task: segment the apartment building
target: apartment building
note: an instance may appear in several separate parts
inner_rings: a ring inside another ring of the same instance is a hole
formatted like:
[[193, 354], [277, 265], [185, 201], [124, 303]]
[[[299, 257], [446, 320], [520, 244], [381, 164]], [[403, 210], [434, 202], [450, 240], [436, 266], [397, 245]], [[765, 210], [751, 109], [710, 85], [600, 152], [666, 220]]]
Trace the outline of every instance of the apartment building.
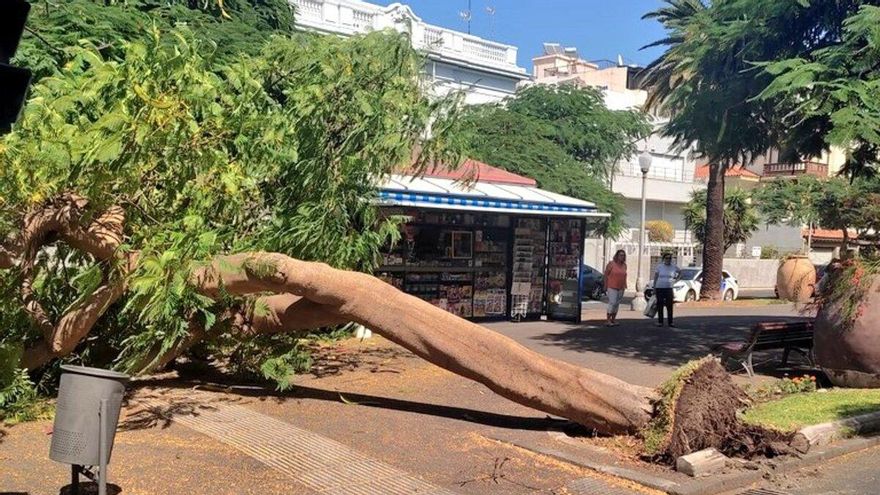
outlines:
[[526, 70], [517, 65], [517, 47], [484, 39], [477, 36], [429, 24], [417, 16], [409, 6], [398, 3], [382, 6], [358, 0], [290, 0], [295, 12], [295, 23], [299, 28], [327, 34], [346, 36], [378, 30], [390, 29], [409, 34], [414, 48], [426, 54], [427, 58], [426, 72], [433, 84], [433, 89], [439, 96], [454, 91], [464, 91], [466, 104], [477, 104], [498, 102], [514, 94], [519, 83], [529, 78]]
[[[647, 242], [647, 263], [643, 263], [644, 273], [658, 257], [661, 249], [675, 249], [679, 254], [679, 262], [687, 263], [693, 260], [696, 241], [684, 222], [682, 210], [694, 191], [705, 188], [705, 183], [695, 180], [695, 162], [689, 150], [677, 150], [672, 141], [656, 132], [638, 146], [652, 155], [652, 165], [646, 180], [646, 220], [665, 220], [673, 226], [674, 232], [672, 242]], [[620, 110], [644, 107], [648, 92], [638, 88], [637, 77], [640, 67], [624, 64], [622, 60], [593, 62], [581, 58], [575, 48], [564, 48], [554, 43], [545, 43], [543, 55], [533, 58], [533, 83], [553, 85], [568, 84], [602, 89], [607, 107]], [[634, 156], [617, 164], [616, 171], [609, 184], [611, 189], [624, 197], [626, 230], [618, 239], [604, 240], [588, 240], [585, 252], [585, 263], [600, 267], [616, 249], [624, 249], [632, 258], [637, 254], [641, 213], [642, 176], [637, 157]], [[664, 124], [663, 119], [655, 118], [654, 125], [658, 129]]]

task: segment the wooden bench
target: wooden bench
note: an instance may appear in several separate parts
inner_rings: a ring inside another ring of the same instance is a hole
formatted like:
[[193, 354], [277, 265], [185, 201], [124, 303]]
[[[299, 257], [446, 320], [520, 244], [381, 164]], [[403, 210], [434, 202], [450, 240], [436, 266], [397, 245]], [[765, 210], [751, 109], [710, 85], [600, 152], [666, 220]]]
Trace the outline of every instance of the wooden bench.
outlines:
[[779, 349], [783, 349], [782, 366], [786, 365], [791, 350], [800, 353], [813, 365], [812, 353], [813, 341], [813, 324], [809, 321], [799, 322], [765, 322], [756, 324], [752, 329], [750, 336], [746, 341], [721, 343], [712, 348], [712, 353], [720, 357], [724, 365], [729, 359], [736, 360], [746, 371], [749, 376], [754, 376], [753, 353], [759, 351]]

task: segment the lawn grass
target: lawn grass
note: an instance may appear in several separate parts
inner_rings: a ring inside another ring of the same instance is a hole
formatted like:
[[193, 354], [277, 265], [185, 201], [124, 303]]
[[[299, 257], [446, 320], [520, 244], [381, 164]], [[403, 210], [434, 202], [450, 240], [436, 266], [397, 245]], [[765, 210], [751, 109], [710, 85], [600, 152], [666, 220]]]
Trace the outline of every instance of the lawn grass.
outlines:
[[857, 415], [880, 411], [880, 389], [833, 389], [821, 392], [800, 393], [758, 404], [746, 411], [744, 417], [746, 422], [765, 426], [785, 431], [794, 431], [806, 426], [838, 420]]

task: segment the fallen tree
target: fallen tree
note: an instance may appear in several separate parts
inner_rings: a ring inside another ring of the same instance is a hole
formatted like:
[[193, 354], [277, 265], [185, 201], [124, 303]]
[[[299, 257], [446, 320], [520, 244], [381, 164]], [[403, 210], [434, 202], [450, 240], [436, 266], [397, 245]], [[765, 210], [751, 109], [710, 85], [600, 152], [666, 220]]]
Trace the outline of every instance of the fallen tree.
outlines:
[[[242, 338], [263, 333], [294, 332], [352, 321], [360, 323], [435, 365], [482, 384], [512, 401], [572, 420], [604, 434], [640, 433], [650, 438], [652, 453], [669, 458], [711, 446], [739, 456], [779, 451], [778, 437], [741, 425], [735, 413], [745, 405], [745, 396], [714, 359], [705, 359], [685, 369], [659, 391], [626, 383], [608, 375], [540, 355], [509, 339], [402, 292], [368, 274], [336, 269], [322, 263], [301, 261], [278, 253], [253, 252], [216, 257], [192, 271], [187, 280], [201, 294], [218, 300], [222, 297], [256, 295], [247, 305], [225, 315], [240, 330]], [[33, 369], [72, 351], [112, 303], [125, 293], [125, 276], [137, 267], [138, 252], [119, 252], [124, 224], [120, 208], [114, 207], [88, 221], [87, 200], [67, 194], [27, 217], [20, 237], [4, 246], [4, 268], [17, 267], [24, 273], [20, 295], [34, 324], [44, 329], [44, 339], [25, 351], [21, 366]], [[40, 302], [32, 297], [29, 267], [42, 245], [58, 238], [103, 260], [115, 260], [125, 273], [107, 275], [108, 281], [55, 322], [49, 321]], [[209, 334], [195, 323], [185, 339], [144, 361], [143, 371], [163, 366]]]
[[459, 318], [363, 273], [374, 263], [382, 246], [398, 237], [401, 218], [381, 218], [372, 202], [376, 180], [403, 164], [424, 167], [454, 150], [454, 109], [427, 97], [419, 82], [420, 61], [405, 37], [376, 33], [347, 40], [311, 37], [274, 40], [260, 56], [230, 67], [214, 67], [201, 55], [205, 48], [179, 34], [127, 45], [124, 60], [104, 60], [97, 50], [79, 49], [64, 73], [36, 85], [22, 120], [0, 148], [0, 346], [25, 344], [20, 365], [35, 372], [61, 357], [111, 355], [99, 363], [141, 373], [158, 370], [195, 345], [240, 346], [355, 321], [439, 366], [484, 385], [510, 400], [578, 422], [603, 434], [638, 433], [650, 439], [651, 453], [665, 459], [710, 445], [739, 456], [770, 451], [770, 436], [744, 428], [735, 417], [744, 397], [714, 360], [708, 359], [691, 366], [657, 391], [543, 356], [485, 328]]

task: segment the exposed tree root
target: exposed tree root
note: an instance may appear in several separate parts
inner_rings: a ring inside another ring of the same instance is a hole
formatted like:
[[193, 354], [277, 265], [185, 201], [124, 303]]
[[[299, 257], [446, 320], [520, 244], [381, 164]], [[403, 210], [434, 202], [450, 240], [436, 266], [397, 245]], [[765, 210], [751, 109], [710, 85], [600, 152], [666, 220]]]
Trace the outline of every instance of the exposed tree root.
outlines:
[[743, 423], [737, 413], [749, 404], [746, 393], [733, 382], [730, 376], [715, 358], [707, 357], [684, 366], [660, 388], [662, 398], [655, 417], [643, 432], [648, 455], [658, 460], [672, 462], [679, 456], [712, 447], [729, 456], [748, 458], [758, 455], [773, 456], [793, 452], [789, 445], [792, 436], [775, 431]]

